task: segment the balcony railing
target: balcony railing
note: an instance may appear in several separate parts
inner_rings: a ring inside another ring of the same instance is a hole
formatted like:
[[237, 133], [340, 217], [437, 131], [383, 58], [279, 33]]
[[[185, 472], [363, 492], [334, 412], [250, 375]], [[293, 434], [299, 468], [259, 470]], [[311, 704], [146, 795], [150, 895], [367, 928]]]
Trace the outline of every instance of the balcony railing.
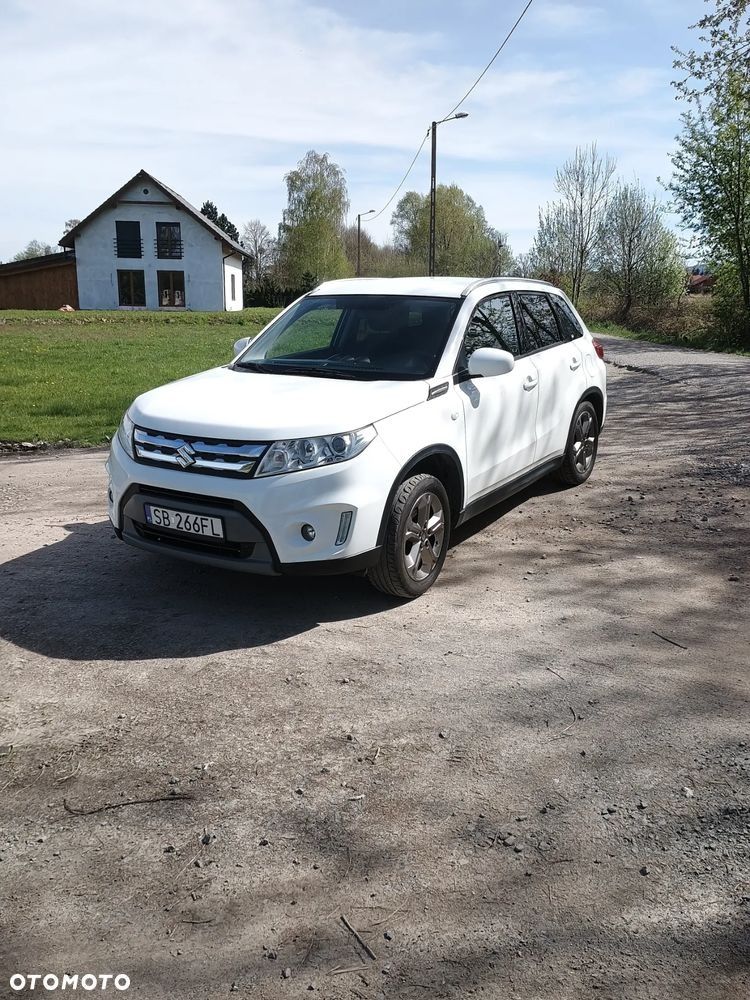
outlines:
[[173, 239], [167, 240], [157, 238], [154, 241], [154, 248], [156, 257], [160, 259], [182, 259], [183, 255], [183, 244], [182, 240]]
[[141, 239], [137, 239], [119, 238], [115, 237], [114, 242], [115, 255], [119, 258], [127, 258], [134, 259], [143, 257], [143, 244]]

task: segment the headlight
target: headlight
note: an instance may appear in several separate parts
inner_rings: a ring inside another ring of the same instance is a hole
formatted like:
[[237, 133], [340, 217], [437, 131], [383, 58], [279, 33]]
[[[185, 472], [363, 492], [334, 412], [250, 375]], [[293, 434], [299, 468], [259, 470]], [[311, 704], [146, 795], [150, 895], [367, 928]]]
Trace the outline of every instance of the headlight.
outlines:
[[377, 434], [373, 426], [367, 426], [359, 430], [326, 436], [305, 438], [274, 442], [264, 456], [256, 472], [256, 477], [275, 475], [329, 465], [349, 460], [362, 452]]
[[135, 425], [129, 415], [129, 412], [125, 412], [117, 431], [117, 437], [119, 442], [130, 458], [135, 458], [133, 447], [133, 434]]

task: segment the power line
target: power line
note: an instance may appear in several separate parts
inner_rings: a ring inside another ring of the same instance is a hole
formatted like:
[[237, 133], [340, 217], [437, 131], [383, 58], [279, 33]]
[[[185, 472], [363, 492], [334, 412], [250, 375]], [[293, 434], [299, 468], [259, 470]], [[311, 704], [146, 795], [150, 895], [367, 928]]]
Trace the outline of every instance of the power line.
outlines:
[[431, 131], [428, 129], [404, 176], [383, 208], [368, 221], [371, 222], [378, 218], [386, 210], [406, 181], [420, 154]]
[[[485, 75], [508, 42], [523, 19], [534, 0], [528, 0], [525, 7], [499, 47], [481, 73], [469, 89], [460, 100], [444, 118], [450, 117], [465, 101]], [[395, 190], [384, 206], [368, 221], [372, 222], [385, 212], [406, 181], [418, 158], [430, 134], [430, 129], [428, 129], [404, 176]]]
[[469, 89], [460, 100], [448, 113], [445, 117], [450, 117], [465, 101], [485, 75], [504, 48], [523, 19], [533, 2], [533, 0], [528, 0], [525, 7], [499, 47], [483, 70]]

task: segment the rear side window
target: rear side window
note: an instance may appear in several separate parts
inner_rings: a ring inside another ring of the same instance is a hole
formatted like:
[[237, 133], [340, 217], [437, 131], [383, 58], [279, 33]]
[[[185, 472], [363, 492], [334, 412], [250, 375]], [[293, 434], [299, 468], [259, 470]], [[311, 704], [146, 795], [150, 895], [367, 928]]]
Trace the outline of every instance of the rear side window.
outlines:
[[579, 338], [583, 335], [583, 331], [579, 322], [567, 302], [559, 296], [555, 295], [551, 299], [557, 318], [563, 340], [573, 340]]
[[555, 345], [562, 340], [552, 308], [546, 294], [523, 292], [518, 294], [518, 301], [528, 343], [528, 350], [533, 351]]
[[466, 369], [468, 360], [475, 350], [486, 347], [505, 350], [517, 357], [521, 354], [520, 343], [510, 296], [506, 294], [493, 297], [484, 301], [477, 306], [468, 325], [458, 364], [459, 369]]

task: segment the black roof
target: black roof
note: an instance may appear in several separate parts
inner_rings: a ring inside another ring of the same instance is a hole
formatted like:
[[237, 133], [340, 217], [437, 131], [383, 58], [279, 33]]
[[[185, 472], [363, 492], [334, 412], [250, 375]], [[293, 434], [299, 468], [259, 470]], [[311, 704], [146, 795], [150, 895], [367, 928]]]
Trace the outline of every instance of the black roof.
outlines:
[[57, 266], [75, 262], [75, 252], [66, 251], [34, 257], [26, 258], [21, 260], [8, 262], [0, 265], [0, 274], [4, 274], [41, 269], [51, 266]]
[[142, 169], [84, 219], [73, 229], [61, 238], [58, 245], [73, 249], [75, 237], [99, 214], [106, 209], [115, 206], [125, 191], [133, 185], [146, 181], [158, 188], [171, 199], [235, 252], [247, 257], [251, 256], [246, 250], [233, 240], [214, 223], [203, 215], [180, 195], [146, 171]]

